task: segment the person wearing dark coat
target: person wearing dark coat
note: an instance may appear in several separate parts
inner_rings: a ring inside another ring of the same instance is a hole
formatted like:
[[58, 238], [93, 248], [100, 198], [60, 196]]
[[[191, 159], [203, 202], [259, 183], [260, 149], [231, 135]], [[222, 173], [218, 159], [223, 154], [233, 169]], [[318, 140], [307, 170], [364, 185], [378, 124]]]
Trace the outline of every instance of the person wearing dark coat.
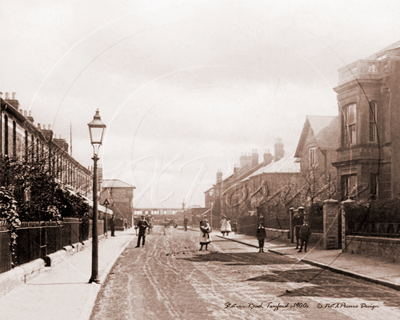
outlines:
[[304, 223], [300, 228], [299, 235], [301, 243], [301, 246], [299, 251], [297, 252], [302, 252], [303, 246], [304, 243], [304, 251], [307, 252], [307, 246], [309, 238], [311, 234], [311, 230], [310, 227], [306, 221], [304, 221]]
[[264, 252], [263, 247], [264, 249], [264, 243], [266, 236], [266, 232], [263, 224], [261, 223], [260, 223], [257, 230], [256, 235], [257, 238], [259, 243], [259, 253]]
[[232, 224], [232, 231], [235, 233], [233, 234], [237, 234], [238, 226], [237, 220], [234, 220]]
[[189, 221], [187, 217], [185, 216], [183, 221], [184, 227], [184, 231], [188, 231], [187, 230], [188, 221]]
[[115, 219], [113, 214], [110, 220], [110, 224], [111, 234], [112, 237], [115, 237]]
[[303, 218], [298, 214], [297, 214], [293, 217], [293, 221], [292, 221], [294, 228], [296, 240], [296, 248], [294, 249], [299, 249], [300, 235], [299, 236], [300, 228], [303, 223]]
[[142, 242], [142, 246], [146, 245], [145, 244], [145, 240], [146, 230], [149, 226], [149, 223], [145, 220], [145, 216], [141, 216], [142, 220], [138, 222], [137, 227], [138, 225], [139, 232], [137, 246], [135, 247], [140, 247], [140, 240], [143, 239]]

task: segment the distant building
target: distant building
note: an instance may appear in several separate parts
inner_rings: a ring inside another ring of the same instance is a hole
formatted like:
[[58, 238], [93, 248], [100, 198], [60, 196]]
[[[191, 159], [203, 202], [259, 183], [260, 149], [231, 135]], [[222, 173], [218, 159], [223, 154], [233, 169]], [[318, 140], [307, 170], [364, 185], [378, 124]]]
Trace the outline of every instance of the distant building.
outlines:
[[100, 205], [101, 203], [102, 205], [107, 198], [109, 203], [110, 203], [109, 208], [112, 209], [116, 219], [127, 219], [131, 227], [133, 224], [133, 203], [134, 191], [135, 187], [129, 184], [117, 179], [104, 179], [99, 200]]
[[300, 165], [295, 157], [291, 154], [271, 163], [264, 167], [260, 168], [241, 181], [236, 188], [238, 196], [230, 205], [235, 205], [237, 214], [232, 218], [237, 218], [241, 216], [247, 216], [256, 215], [264, 221], [265, 226], [277, 228], [286, 227], [286, 225], [276, 225], [277, 219], [286, 222], [288, 208], [291, 204], [291, 200], [295, 199], [296, 195], [302, 184], [302, 178], [300, 172]]
[[340, 145], [338, 149], [337, 160], [334, 164], [337, 170], [342, 199], [362, 193], [374, 197], [385, 199], [399, 197], [400, 191], [400, 129], [399, 125], [400, 113], [399, 103], [400, 99], [400, 41], [366, 58], [347, 65], [339, 70], [339, 85], [334, 89], [337, 94], [341, 124]]
[[253, 149], [251, 153], [241, 155], [239, 159], [240, 166], [235, 166], [232, 174], [224, 178], [222, 171], [218, 171], [216, 175], [216, 184], [210, 189], [205, 192], [205, 199], [206, 207], [211, 207], [212, 202], [212, 206], [213, 218], [218, 221], [220, 220], [221, 216], [236, 217], [240, 215], [240, 207], [232, 204], [242, 197], [241, 192], [236, 186], [240, 185], [242, 180], [246, 178], [255, 172], [267, 166], [272, 162], [276, 162], [284, 157], [284, 146], [281, 139], [279, 137], [274, 144], [274, 157], [267, 149], [263, 155], [263, 161], [259, 164], [259, 155], [256, 149]]

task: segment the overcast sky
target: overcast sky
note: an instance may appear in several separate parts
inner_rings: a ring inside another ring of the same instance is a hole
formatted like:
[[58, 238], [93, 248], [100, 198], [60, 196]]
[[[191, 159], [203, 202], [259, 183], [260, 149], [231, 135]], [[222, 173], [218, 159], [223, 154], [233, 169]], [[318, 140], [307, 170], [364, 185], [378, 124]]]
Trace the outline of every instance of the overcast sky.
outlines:
[[0, 92], [16, 92], [22, 109], [31, 110], [36, 123], [51, 125], [55, 134], [70, 141], [70, 124], [72, 125], [73, 157], [86, 166], [92, 165], [92, 152], [87, 125], [98, 108], [107, 130], [100, 156], [105, 178], [116, 178], [136, 186], [134, 206], [139, 207], [180, 207], [184, 198], [187, 206], [204, 204], [204, 191], [213, 185], [218, 168], [228, 175], [242, 153], [257, 149], [260, 155], [267, 149], [273, 150], [274, 139], [281, 138], [287, 155], [295, 151], [306, 115], [337, 115], [337, 101], [333, 89], [338, 83], [337, 69], [356, 60], [364, 58], [399, 40], [400, 8], [397, 0], [367, 1], [307, 1], [303, 0], [283, 1], [255, 0], [199, 1], [147, 0], [143, 1], [45, 0], [1, 0], [0, 5]]

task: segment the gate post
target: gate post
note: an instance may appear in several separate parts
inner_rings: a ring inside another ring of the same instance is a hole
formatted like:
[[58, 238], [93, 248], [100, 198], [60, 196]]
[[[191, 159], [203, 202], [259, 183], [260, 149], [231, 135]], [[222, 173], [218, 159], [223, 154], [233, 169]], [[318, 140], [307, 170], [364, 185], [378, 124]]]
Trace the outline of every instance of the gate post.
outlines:
[[292, 206], [289, 210], [290, 224], [290, 242], [293, 243], [294, 241], [294, 234], [293, 230], [294, 232], [293, 219], [293, 213], [294, 209]]
[[323, 249], [337, 249], [339, 245], [338, 215], [339, 215], [338, 200], [329, 199], [324, 201], [323, 210]]
[[348, 232], [348, 228], [345, 216], [345, 205], [349, 203], [353, 203], [356, 201], [349, 199], [346, 200], [341, 202], [340, 204], [341, 222], [341, 237], [342, 239], [341, 244], [341, 248], [343, 252], [346, 252], [346, 235]]

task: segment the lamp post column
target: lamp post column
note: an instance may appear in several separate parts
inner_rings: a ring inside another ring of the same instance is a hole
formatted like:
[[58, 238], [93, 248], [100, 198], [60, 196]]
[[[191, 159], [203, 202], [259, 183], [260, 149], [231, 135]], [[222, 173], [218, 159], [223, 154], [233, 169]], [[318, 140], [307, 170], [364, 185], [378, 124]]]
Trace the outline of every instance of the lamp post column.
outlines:
[[93, 214], [92, 237], [92, 274], [89, 283], [96, 282], [94, 283], [99, 283], [98, 274], [98, 232], [97, 228], [98, 220], [97, 185], [97, 162], [99, 159], [96, 154], [93, 158], [94, 163], [93, 184]]
[[105, 221], [104, 219], [105, 227], [105, 237], [108, 238], [108, 233], [107, 218], [107, 204], [104, 206], [106, 207], [105, 216]]

